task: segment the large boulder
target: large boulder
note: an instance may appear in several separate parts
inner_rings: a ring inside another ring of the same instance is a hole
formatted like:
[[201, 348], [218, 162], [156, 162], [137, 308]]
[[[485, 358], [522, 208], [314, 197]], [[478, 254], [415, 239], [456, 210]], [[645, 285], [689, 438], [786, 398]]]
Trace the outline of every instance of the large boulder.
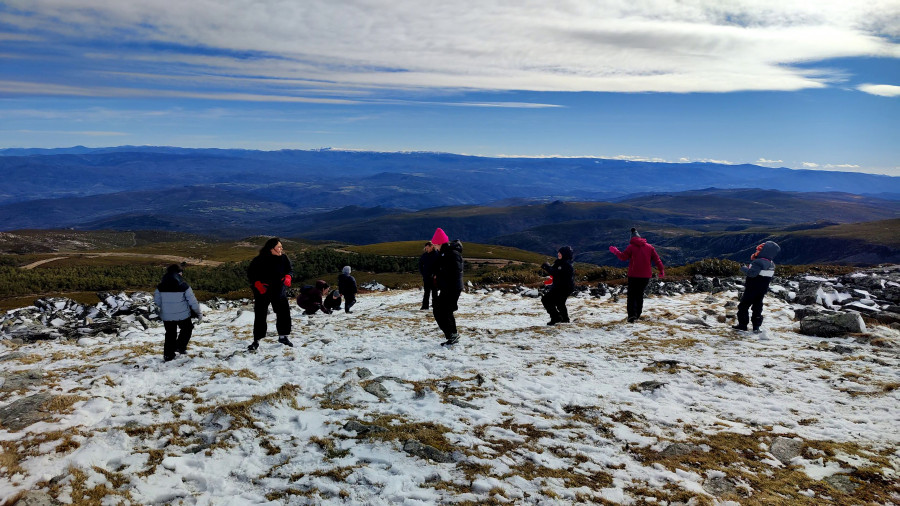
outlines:
[[851, 333], [862, 333], [866, 332], [866, 327], [864, 321], [859, 313], [838, 313], [836, 314], [822, 314], [803, 318], [800, 323], [800, 333], [806, 335], [825, 337], [836, 337], [845, 335]]

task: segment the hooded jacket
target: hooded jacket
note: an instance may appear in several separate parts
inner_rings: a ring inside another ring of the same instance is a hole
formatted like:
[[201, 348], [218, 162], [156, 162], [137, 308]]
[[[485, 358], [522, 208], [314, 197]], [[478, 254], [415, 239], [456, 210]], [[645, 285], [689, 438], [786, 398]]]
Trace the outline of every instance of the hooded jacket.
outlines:
[[354, 277], [349, 274], [341, 273], [338, 277], [338, 289], [341, 295], [351, 299], [355, 299], [355, 295], [358, 291], [357, 283]]
[[620, 251], [612, 245], [609, 250], [621, 260], [629, 262], [627, 276], [638, 278], [652, 278], [652, 267], [651, 262], [656, 265], [659, 277], [664, 277], [664, 266], [654, 247], [647, 243], [646, 239], [636, 236], [631, 238], [629, 244], [624, 251]]
[[430, 252], [423, 252], [420, 257], [419, 262], [419, 271], [423, 278], [429, 278], [432, 276], [435, 262], [439, 256], [438, 249], [434, 249]]
[[[284, 284], [284, 279], [287, 274], [293, 277], [292, 263], [286, 255], [275, 256], [267, 251], [261, 253], [252, 260], [247, 271], [249, 281], [252, 287], [257, 280], [264, 284], [269, 285], [265, 293], [271, 297], [287, 297], [287, 288]], [[253, 287], [253, 292], [255, 296], [259, 294], [255, 287]]]
[[780, 246], [776, 243], [772, 241], [766, 241], [757, 248], [757, 252], [751, 256], [752, 261], [749, 265], [741, 267], [741, 271], [745, 273], [748, 278], [751, 278], [759, 276], [771, 278], [774, 276], [775, 265], [773, 261], [774, 257], [780, 252]]
[[159, 309], [160, 318], [164, 321], [182, 321], [190, 318], [192, 311], [197, 317], [202, 315], [199, 304], [192, 290], [178, 273], [167, 273], [158, 284], [154, 294], [154, 301]]
[[320, 309], [326, 313], [331, 313], [331, 310], [324, 305], [323, 300], [322, 289], [327, 286], [322, 280], [316, 282], [316, 286], [308, 285], [302, 287], [296, 301], [299, 307], [310, 313], [313, 313]]
[[571, 247], [565, 246], [557, 250], [561, 255], [552, 266], [547, 263], [542, 265], [542, 269], [553, 278], [553, 282], [548, 293], [556, 295], [561, 295], [568, 296], [575, 290], [574, 269], [574, 253]]
[[463, 288], [463, 271], [462, 244], [458, 239], [441, 246], [439, 255], [434, 267], [434, 275], [437, 281], [436, 285], [439, 290], [462, 292]]

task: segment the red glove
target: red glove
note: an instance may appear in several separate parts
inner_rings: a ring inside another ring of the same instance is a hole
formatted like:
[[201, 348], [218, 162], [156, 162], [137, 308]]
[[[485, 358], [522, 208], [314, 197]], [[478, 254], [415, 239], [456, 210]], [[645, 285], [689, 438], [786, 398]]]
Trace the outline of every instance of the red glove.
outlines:
[[658, 278], [664, 278], [665, 276], [665, 274], [663, 270], [660, 270], [658, 274]]
[[283, 279], [283, 282], [286, 287], [290, 287], [291, 286], [292, 276], [290, 275], [285, 275]]
[[260, 294], [265, 294], [267, 290], [268, 285], [263, 283], [260, 281], [256, 281], [253, 285]]
[[619, 251], [617, 247], [613, 246], [610, 246], [609, 249], [610, 252], [615, 254], [616, 253]]

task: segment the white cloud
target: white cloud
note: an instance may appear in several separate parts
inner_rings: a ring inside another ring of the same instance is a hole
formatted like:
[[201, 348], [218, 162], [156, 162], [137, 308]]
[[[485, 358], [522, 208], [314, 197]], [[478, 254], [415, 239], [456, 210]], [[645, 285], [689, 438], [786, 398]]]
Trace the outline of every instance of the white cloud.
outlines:
[[858, 90], [867, 93], [874, 95], [886, 97], [893, 97], [900, 96], [900, 86], [889, 85], [864, 84], [857, 87]]
[[764, 158], [760, 158], [754, 163], [759, 164], [775, 164], [784, 163], [783, 160], [769, 160]]
[[542, 0], [495, 1], [467, 0], [306, 0], [302, 2], [225, 0], [123, 2], [118, 0], [80, 0], [75, 8], [69, 0], [6, 0], [9, 24], [65, 46], [65, 38], [100, 45], [113, 37], [117, 43], [104, 47], [148, 47], [146, 54], [128, 54], [129, 61], [140, 62], [142, 57], [166, 58], [179, 51], [149, 46], [203, 48], [183, 59], [196, 76], [222, 75], [309, 80], [322, 87], [427, 88], [563, 91], [666, 92], [726, 92], [740, 90], [791, 90], [822, 87], [844, 78], [839, 73], [791, 66], [831, 58], [862, 56], [900, 57], [896, 36], [900, 36], [900, 5], [894, 0], [859, 2], [835, 0], [736, 0], [728, 2], [709, 0], [624, 0], [549, 2]]
[[819, 164], [812, 162], [802, 162], [802, 165], [804, 168], [815, 169], [820, 167]]

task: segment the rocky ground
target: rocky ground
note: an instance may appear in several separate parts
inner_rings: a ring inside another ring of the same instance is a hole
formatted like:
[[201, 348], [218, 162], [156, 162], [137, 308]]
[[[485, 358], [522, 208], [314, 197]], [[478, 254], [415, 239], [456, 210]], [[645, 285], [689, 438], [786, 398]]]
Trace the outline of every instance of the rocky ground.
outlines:
[[460, 300], [461, 343], [447, 350], [429, 313], [418, 309], [421, 291], [379, 291], [363, 294], [352, 314], [294, 316], [293, 349], [267, 339], [256, 353], [246, 353], [253, 318], [249, 301], [210, 301], [186, 356], [162, 363], [162, 331], [148, 294], [101, 294], [98, 305], [84, 306], [68, 300], [48, 298], [0, 317], [0, 494], [10, 504], [183, 504], [454, 503], [887, 504], [900, 502], [898, 435], [900, 380], [900, 270], [891, 266], [834, 278], [810, 276], [775, 280], [767, 301], [763, 333], [741, 333], [730, 330], [742, 280], [699, 277], [681, 282], [653, 281], [642, 321], [626, 325], [620, 286], [585, 286], [569, 303], [573, 323], [549, 328], [535, 289], [470, 287]]

